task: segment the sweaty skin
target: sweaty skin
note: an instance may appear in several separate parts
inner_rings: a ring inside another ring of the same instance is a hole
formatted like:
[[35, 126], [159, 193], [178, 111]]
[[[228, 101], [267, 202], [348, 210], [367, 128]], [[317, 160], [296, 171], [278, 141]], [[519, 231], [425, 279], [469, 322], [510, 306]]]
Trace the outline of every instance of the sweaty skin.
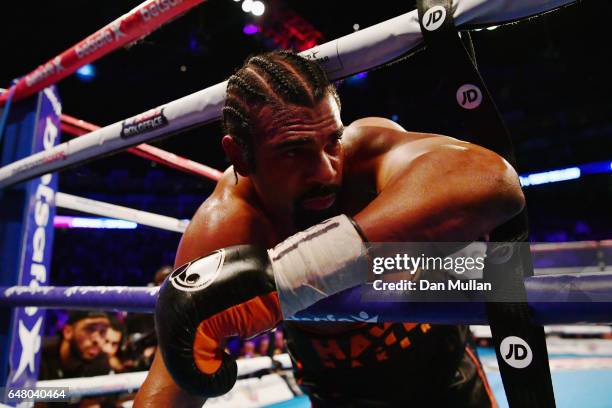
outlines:
[[[260, 115], [264, 136], [255, 153], [257, 167], [251, 172], [228, 135], [223, 139], [223, 146], [239, 175], [237, 184], [232, 167], [226, 171], [212, 194], [197, 211], [182, 239], [177, 252], [176, 266], [220, 248], [240, 244], [255, 244], [268, 249], [296, 231], [287, 202], [293, 202], [308, 186], [318, 184], [338, 184], [342, 186], [338, 197], [328, 197], [312, 200], [304, 205], [317, 209], [337, 200], [340, 212], [353, 217], [371, 242], [427, 241], [466, 242], [478, 239], [519, 212], [525, 204], [516, 173], [506, 161], [487, 149], [445, 136], [408, 132], [394, 122], [381, 118], [363, 118], [343, 129], [337, 106], [330, 96], [313, 109], [294, 107], [284, 116], [263, 111]], [[135, 407], [180, 406], [201, 406], [204, 400], [181, 391], [169, 375], [158, 352], [147, 377], [135, 400]], [[277, 148], [285, 140], [297, 140], [284, 147]], [[343, 131], [341, 142], [336, 142], [338, 133]]]

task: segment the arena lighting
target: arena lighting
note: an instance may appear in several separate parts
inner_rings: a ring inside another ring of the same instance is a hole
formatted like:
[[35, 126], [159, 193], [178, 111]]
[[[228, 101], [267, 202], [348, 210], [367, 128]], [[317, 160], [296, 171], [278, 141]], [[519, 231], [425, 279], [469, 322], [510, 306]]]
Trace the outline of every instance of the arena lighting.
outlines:
[[590, 174], [607, 173], [612, 171], [612, 161], [602, 161], [600, 162], [594, 162], [580, 165], [581, 170], [583, 174]]
[[263, 2], [257, 0], [253, 2], [251, 9], [251, 13], [256, 16], [260, 16], [264, 14], [265, 10], [265, 6]]
[[565, 181], [580, 178], [581, 175], [580, 168], [576, 167], [569, 168], [529, 174], [520, 177], [520, 182], [523, 187]]
[[246, 13], [251, 12], [253, 5], [253, 0], [244, 0], [244, 1], [242, 4], [242, 10]]
[[583, 164], [569, 168], [553, 170], [542, 172], [524, 174], [520, 176], [520, 182], [523, 187], [538, 185], [577, 179], [584, 175], [592, 174], [611, 173], [612, 171], [612, 161], [602, 161]]
[[75, 217], [69, 216], [63, 216], [59, 215], [54, 217], [54, 228], [77, 228], [100, 229], [137, 229], [138, 224], [130, 221], [108, 218]]
[[364, 71], [351, 76], [345, 79], [345, 83], [350, 84], [357, 84], [361, 83], [367, 78], [368, 74], [366, 71]]
[[256, 25], [252, 24], [246, 24], [243, 28], [243, 33], [247, 35], [252, 35], [257, 33], [258, 31], [259, 33], [259, 29]]
[[88, 81], [93, 79], [96, 75], [96, 71], [94, 65], [90, 64], [86, 64], [79, 68], [76, 72], [77, 77], [78, 77], [82, 80]]
[[298, 51], [304, 51], [313, 47], [323, 40], [323, 35], [311, 24], [298, 14], [290, 9], [284, 7], [277, 10], [264, 19], [258, 25], [259, 31], [269, 44], [269, 47], [281, 49], [292, 49]]
[[486, 30], [491, 31], [496, 29], [500, 27], [499, 25], [493, 25], [491, 26], [490, 26], [482, 28], [476, 28], [472, 31], [481, 31]]

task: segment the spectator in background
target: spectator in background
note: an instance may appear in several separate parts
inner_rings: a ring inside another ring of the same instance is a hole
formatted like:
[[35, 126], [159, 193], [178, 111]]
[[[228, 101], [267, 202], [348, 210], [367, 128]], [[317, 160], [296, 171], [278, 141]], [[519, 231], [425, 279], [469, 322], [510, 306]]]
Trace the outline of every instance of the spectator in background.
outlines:
[[274, 346], [273, 355], [281, 354], [286, 352], [286, 348], [284, 340], [284, 333], [282, 327], [277, 327], [277, 328], [274, 333]]
[[125, 367], [118, 355], [120, 349], [124, 338], [124, 332], [125, 332], [123, 323], [115, 316], [111, 316], [109, 319], [109, 327], [106, 332], [105, 341], [103, 348], [104, 353], [108, 356], [109, 364], [113, 372], [118, 373], [126, 371], [128, 367]]
[[259, 342], [257, 346], [257, 355], [262, 356], [267, 356], [271, 355], [270, 352], [270, 337], [271, 333], [267, 333], [259, 337]]
[[100, 312], [71, 311], [67, 322], [62, 329], [59, 337], [48, 338], [44, 340], [39, 375], [40, 380], [94, 376], [108, 374], [110, 370], [109, 360], [102, 349], [106, 343], [106, 336], [110, 323], [108, 314]]
[[240, 351], [240, 358], [252, 358], [256, 356], [256, 352], [255, 351], [256, 349], [255, 342], [251, 340], [245, 340]]

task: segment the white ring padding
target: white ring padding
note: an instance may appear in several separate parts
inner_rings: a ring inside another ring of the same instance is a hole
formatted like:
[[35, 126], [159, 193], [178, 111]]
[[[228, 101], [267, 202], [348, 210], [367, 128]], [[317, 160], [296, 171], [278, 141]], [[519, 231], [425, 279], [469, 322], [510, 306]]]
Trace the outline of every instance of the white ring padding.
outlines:
[[189, 222], [188, 220], [183, 220], [117, 205], [59, 192], [55, 196], [55, 203], [57, 207], [108, 217], [131, 221], [140, 224], [158, 228], [160, 229], [182, 233], [184, 232]]
[[238, 376], [243, 376], [251, 374], [261, 370], [274, 368], [278, 364], [284, 369], [289, 369], [293, 367], [289, 355], [285, 353], [273, 356], [273, 357], [264, 356], [245, 359], [237, 359], [238, 367]]
[[547, 252], [564, 250], [589, 249], [597, 249], [612, 248], [612, 240], [600, 240], [598, 241], [586, 241], [564, 242], [538, 243], [532, 243], [530, 246], [532, 252]]
[[37, 381], [36, 388], [69, 388], [69, 397], [80, 397], [84, 396], [123, 392], [131, 390], [138, 390], [146, 378], [148, 371], [141, 371], [139, 372], [127, 373], [88, 377], [59, 379], [49, 380]]
[[[109, 393], [115, 393], [139, 389], [147, 375], [147, 371], [127, 373], [90, 377], [60, 379], [37, 381], [36, 388], [49, 387], [63, 388], [68, 387], [69, 391], [71, 397], [75, 397], [91, 395], [97, 395]], [[274, 361], [278, 362], [283, 369], [292, 369], [292, 364], [288, 354], [280, 354], [272, 358], [268, 357], [258, 357], [247, 359], [237, 359], [238, 371], [238, 376], [248, 375], [262, 370], [276, 368]]]
[[[83, 136], [58, 145], [51, 149], [37, 153], [0, 168], [0, 188], [92, 159], [99, 156], [123, 150], [129, 147], [219, 119], [224, 101], [227, 82], [223, 82], [133, 117], [163, 110], [168, 124], [127, 138], [121, 138], [122, 122], [114, 123]], [[342, 78], [386, 64], [417, 49], [422, 42], [417, 10], [408, 13], [302, 52], [304, 56], [317, 59], [323, 66], [332, 80]], [[500, 24], [535, 15], [572, 3], [577, 0], [453, 0], [454, 18], [460, 28], [489, 24]]]
[[[612, 328], [608, 325], [548, 325], [544, 326], [545, 335], [589, 335], [593, 336], [598, 335], [605, 335], [612, 334]], [[489, 326], [483, 325], [470, 325], [470, 330], [475, 337], [482, 338], [491, 338], [492, 334]], [[604, 340], [609, 343], [610, 348], [610, 352], [612, 355], [612, 341]]]

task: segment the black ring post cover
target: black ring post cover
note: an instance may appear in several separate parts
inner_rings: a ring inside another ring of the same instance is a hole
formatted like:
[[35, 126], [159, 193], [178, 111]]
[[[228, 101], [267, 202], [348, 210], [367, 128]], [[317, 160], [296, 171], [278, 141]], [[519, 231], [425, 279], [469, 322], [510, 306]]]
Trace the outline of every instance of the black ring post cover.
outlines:
[[[527, 245], [516, 245], [526, 250], [516, 251], [506, 263], [500, 265], [485, 262], [484, 279], [492, 283], [493, 290], [488, 298], [487, 313], [501, 375], [510, 407], [555, 407], [554, 394], [543, 327], [533, 324], [527, 303], [523, 278], [534, 274], [531, 256]], [[467, 51], [454, 24], [452, 0], [417, 0], [419, 20], [427, 49], [436, 63], [432, 70], [445, 79], [447, 86], [441, 90], [442, 107], [448, 108], [462, 127], [469, 130], [469, 141], [495, 151], [515, 166], [514, 152], [510, 136], [477, 68], [473, 50], [468, 36], [463, 37], [468, 43]], [[528, 225], [525, 210], [511, 220], [494, 230], [490, 236], [490, 242], [515, 242], [526, 241], [528, 237]]]

